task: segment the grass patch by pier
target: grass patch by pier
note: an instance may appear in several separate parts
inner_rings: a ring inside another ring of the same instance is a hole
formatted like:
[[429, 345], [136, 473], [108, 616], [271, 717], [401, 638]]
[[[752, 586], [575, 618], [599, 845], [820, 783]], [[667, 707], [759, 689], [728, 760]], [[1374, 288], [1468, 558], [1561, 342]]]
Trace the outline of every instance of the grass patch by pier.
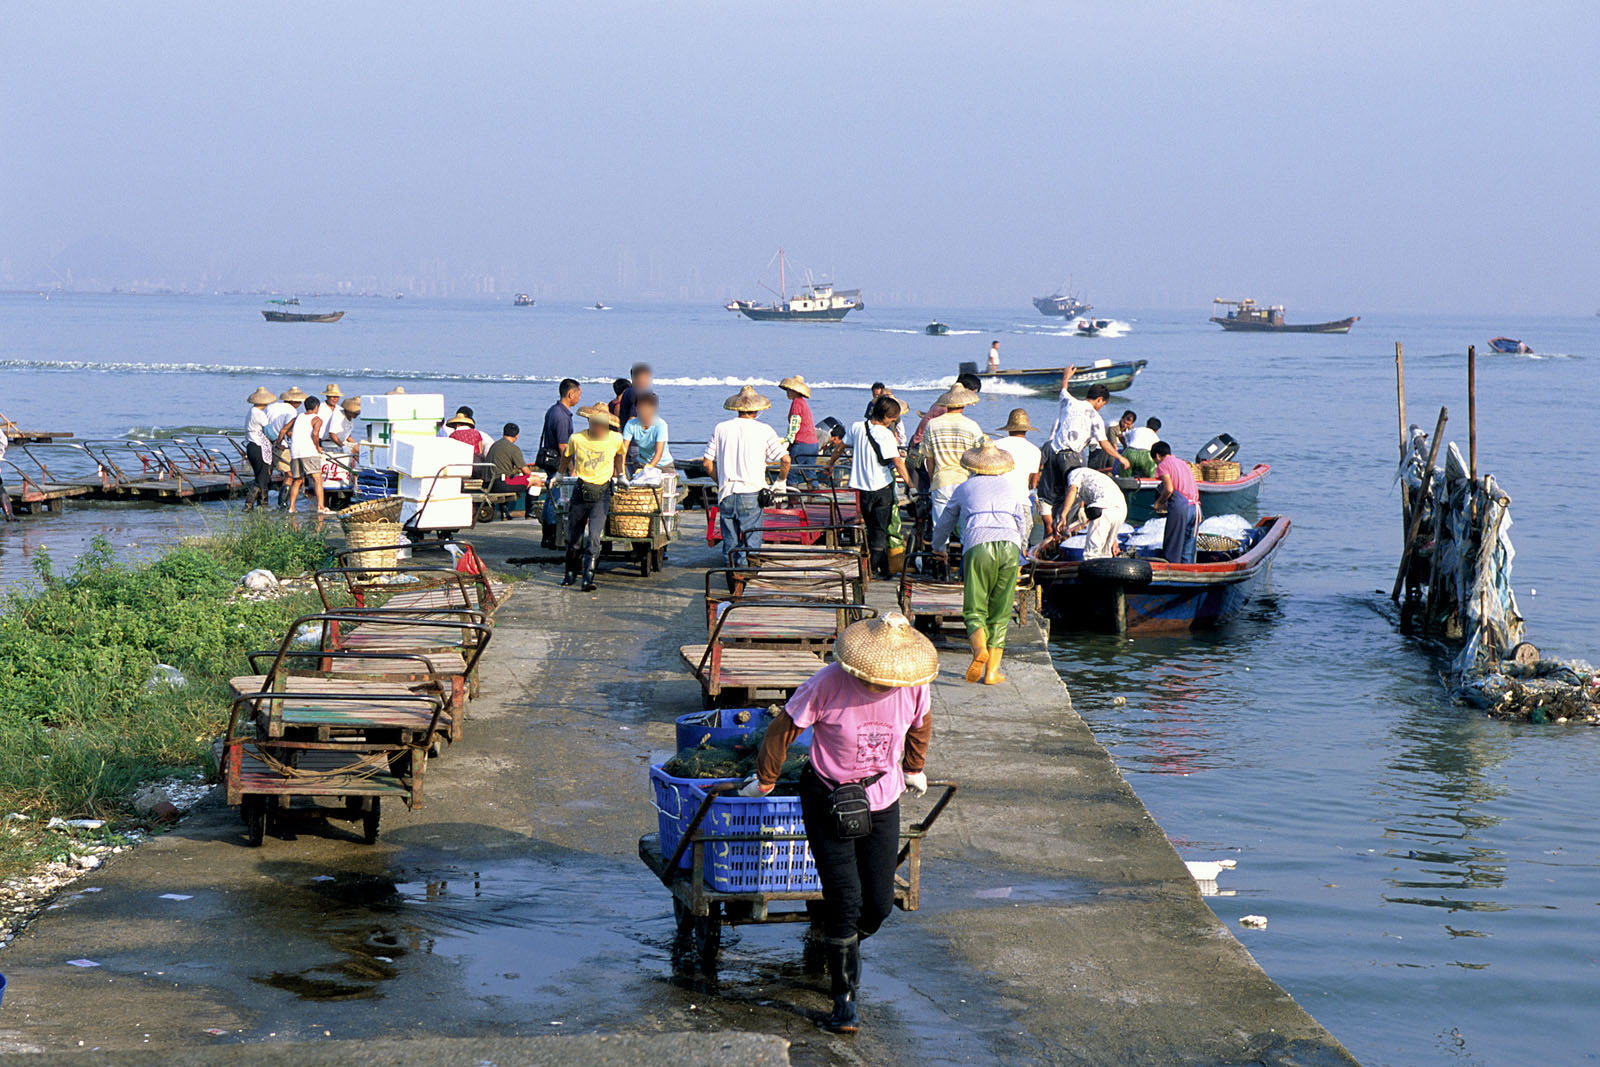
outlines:
[[[43, 829], [50, 817], [119, 819], [129, 815], [129, 797], [143, 782], [206, 768], [211, 742], [225, 726], [229, 705], [228, 677], [245, 672], [247, 651], [276, 647], [292, 619], [321, 609], [314, 592], [303, 591], [268, 600], [232, 599], [241, 575], [261, 567], [281, 576], [300, 575], [330, 560], [331, 548], [320, 533], [253, 516], [227, 528], [183, 541], [148, 563], [126, 564], [115, 561], [109, 542], [100, 537], [67, 573], [57, 573], [47, 553], [34, 557], [39, 587], [8, 594], [0, 619], [0, 817], [18, 811], [30, 819], [0, 822], [0, 877], [43, 859], [62, 858], [70, 842]], [[178, 668], [186, 682], [176, 686], [151, 681], [158, 663]]]

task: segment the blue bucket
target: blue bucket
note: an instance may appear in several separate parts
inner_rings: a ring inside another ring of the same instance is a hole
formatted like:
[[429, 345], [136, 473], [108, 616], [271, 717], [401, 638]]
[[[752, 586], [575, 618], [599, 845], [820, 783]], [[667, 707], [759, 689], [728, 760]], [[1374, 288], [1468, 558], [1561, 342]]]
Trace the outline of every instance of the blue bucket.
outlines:
[[2, 974], [0, 974], [0, 1002], [3, 1002], [3, 997], [7, 982], [6, 977]]

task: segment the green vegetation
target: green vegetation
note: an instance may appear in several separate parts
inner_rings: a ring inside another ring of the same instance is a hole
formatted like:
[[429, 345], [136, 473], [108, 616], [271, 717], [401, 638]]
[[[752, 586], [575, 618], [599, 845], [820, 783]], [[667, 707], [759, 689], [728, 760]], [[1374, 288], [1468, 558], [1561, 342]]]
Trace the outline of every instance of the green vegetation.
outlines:
[[[297, 592], [272, 600], [230, 600], [240, 575], [262, 567], [282, 576], [297, 575], [324, 564], [332, 554], [323, 536], [256, 517], [225, 530], [183, 542], [152, 562], [128, 566], [114, 561], [110, 544], [99, 538], [68, 574], [58, 574], [43, 552], [34, 559], [40, 587], [8, 596], [0, 620], [0, 815], [19, 811], [34, 817], [29, 823], [11, 822], [0, 836], [0, 874], [47, 854], [52, 844], [39, 829], [50, 816], [115, 818], [126, 813], [127, 797], [146, 780], [199, 770], [209, 763], [211, 742], [225, 726], [229, 703], [228, 678], [246, 672], [245, 652], [276, 647], [293, 619], [321, 608], [314, 592]], [[176, 666], [188, 683], [178, 687], [151, 681], [157, 664]]]

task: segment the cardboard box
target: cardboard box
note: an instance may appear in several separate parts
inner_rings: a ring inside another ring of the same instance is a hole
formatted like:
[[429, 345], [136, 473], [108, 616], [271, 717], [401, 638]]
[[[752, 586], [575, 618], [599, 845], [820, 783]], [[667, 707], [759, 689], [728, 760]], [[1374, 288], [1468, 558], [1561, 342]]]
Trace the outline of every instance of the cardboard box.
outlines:
[[429, 420], [436, 423], [444, 418], [444, 394], [402, 394], [365, 395], [361, 397], [362, 409], [361, 418], [368, 421]]
[[392, 446], [391, 469], [414, 478], [439, 476], [463, 478], [472, 476], [474, 455], [473, 447], [465, 442], [435, 437], [402, 437], [395, 440]]

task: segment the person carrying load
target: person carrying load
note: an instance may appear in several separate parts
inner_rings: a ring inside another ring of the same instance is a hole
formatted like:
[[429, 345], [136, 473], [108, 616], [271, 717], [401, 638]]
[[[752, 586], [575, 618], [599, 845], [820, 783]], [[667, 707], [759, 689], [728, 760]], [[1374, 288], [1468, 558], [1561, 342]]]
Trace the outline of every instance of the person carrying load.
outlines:
[[622, 477], [626, 447], [621, 435], [616, 432], [616, 420], [606, 405], [598, 403], [579, 410], [578, 414], [589, 421], [584, 433], [573, 433], [566, 444], [560, 469], [560, 476], [575, 475], [576, 485], [569, 507], [567, 530], [566, 570], [562, 585], [569, 586], [577, 582], [581, 564], [583, 592], [595, 591], [595, 566], [603, 544], [614, 479]]
[[859, 1030], [858, 1003], [861, 974], [860, 941], [876, 933], [893, 909], [900, 840], [899, 798], [904, 791], [921, 797], [927, 790], [925, 765], [932, 732], [930, 683], [939, 670], [937, 649], [902, 614], [892, 612], [847, 626], [835, 643], [834, 660], [803, 683], [769, 725], [754, 774], [740, 790], [740, 795], [759, 798], [773, 791], [789, 746], [806, 727], [812, 730], [810, 757], [799, 782], [803, 824], [823, 890], [823, 938], [834, 1009], [824, 1025], [833, 1032], [851, 1034]]

